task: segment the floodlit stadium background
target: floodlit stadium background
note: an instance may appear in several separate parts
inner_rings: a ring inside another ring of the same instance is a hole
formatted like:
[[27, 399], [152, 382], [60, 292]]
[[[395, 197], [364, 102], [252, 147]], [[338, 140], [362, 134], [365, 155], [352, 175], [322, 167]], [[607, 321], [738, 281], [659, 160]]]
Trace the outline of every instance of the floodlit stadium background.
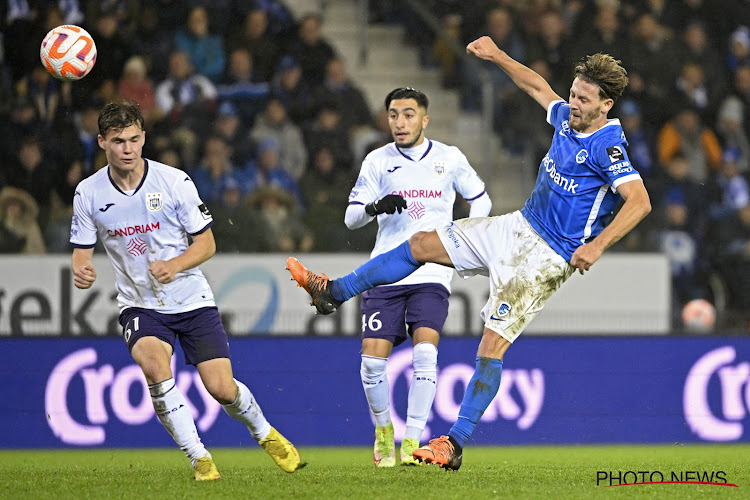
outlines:
[[[214, 54], [192, 51], [211, 97], [168, 108], [175, 95], [164, 91], [174, 46], [184, 43], [188, 5], [155, 8], [150, 2], [113, 2], [114, 10], [101, 10], [105, 2], [66, 2], [65, 11], [55, 10], [56, 2], [10, 2], [2, 7], [1, 111], [2, 117], [0, 187], [24, 188], [25, 240], [5, 227], [9, 190], [0, 191], [0, 380], [4, 380], [0, 401], [0, 448], [173, 446], [154, 415], [141, 375], [121, 343], [111, 270], [103, 254], [96, 258], [99, 280], [90, 291], [75, 290], [70, 277], [68, 239], [73, 188], [79, 179], [104, 165], [90, 123], [102, 101], [120, 95], [139, 100], [149, 122], [145, 155], [190, 171], [214, 216], [218, 255], [203, 266], [228, 329], [236, 373], [252, 388], [270, 420], [300, 445], [371, 445], [371, 425], [359, 379], [359, 304], [354, 300], [332, 317], [314, 317], [304, 292], [290, 284], [284, 266], [287, 254], [301, 255], [310, 267], [338, 277], [367, 259], [376, 227], [351, 232], [342, 224], [347, 197], [365, 153], [390, 139], [383, 124], [382, 99], [393, 87], [413, 85], [430, 97], [428, 137], [460, 147], [485, 181], [497, 215], [522, 206], [550, 138], [543, 111], [491, 67], [461, 56], [466, 42], [481, 34], [492, 34], [500, 46], [545, 76], [561, 96], [567, 96], [572, 61], [588, 53], [603, 50], [623, 60], [633, 82], [611, 115], [622, 119], [630, 144], [629, 154], [651, 193], [654, 211], [632, 235], [610, 250], [589, 275], [572, 277], [508, 353], [500, 392], [473, 438], [480, 444], [735, 442], [750, 440], [750, 342], [748, 338], [749, 259], [742, 251], [750, 240], [748, 173], [750, 144], [750, 11], [747, 1], [667, 2], [663, 11], [653, 2], [369, 2], [262, 1], [205, 3]], [[456, 415], [464, 384], [471, 375], [487, 284], [482, 278], [454, 282], [451, 310], [439, 356], [441, 374], [437, 398], [426, 437], [445, 432]], [[93, 35], [99, 52], [95, 69], [81, 82], [63, 84], [47, 78], [38, 60], [38, 44], [51, 26], [80, 23]], [[174, 372], [195, 410], [197, 426], [208, 446], [237, 446], [247, 438], [203, 391], [194, 370], [184, 365], [178, 348]], [[389, 368], [397, 433], [402, 432], [411, 350], [396, 349]], [[698, 297], [715, 306], [716, 323], [701, 331], [687, 329], [681, 319], [682, 306]], [[232, 79], [226, 68], [241, 70], [251, 52], [252, 79]], [[684, 126], [697, 117], [703, 127], [692, 141]], [[284, 106], [288, 119], [281, 127], [270, 116]], [[686, 156], [689, 174], [681, 176], [677, 149]], [[298, 72], [303, 91], [285, 87]], [[464, 203], [456, 203], [456, 217], [467, 214]], [[311, 41], [319, 20], [322, 41]], [[264, 35], [256, 36], [253, 28], [267, 24]], [[282, 168], [259, 173], [276, 161]], [[29, 244], [35, 227], [42, 237]], [[283, 207], [271, 216], [265, 206]], [[309, 40], [298, 39], [298, 24]], [[330, 83], [343, 73], [345, 83]]]

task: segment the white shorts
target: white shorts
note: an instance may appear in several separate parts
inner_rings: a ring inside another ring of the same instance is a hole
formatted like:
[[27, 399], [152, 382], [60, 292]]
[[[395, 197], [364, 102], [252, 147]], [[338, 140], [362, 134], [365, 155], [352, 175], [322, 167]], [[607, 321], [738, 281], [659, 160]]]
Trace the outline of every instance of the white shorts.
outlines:
[[458, 220], [436, 230], [457, 272], [465, 279], [480, 274], [489, 277], [489, 299], [480, 313], [486, 328], [496, 332], [511, 343], [517, 338], [526, 326], [539, 312], [548, 298], [572, 275], [575, 269], [556, 252], [536, 233], [519, 210], [502, 216], [479, 218], [469, 218]]

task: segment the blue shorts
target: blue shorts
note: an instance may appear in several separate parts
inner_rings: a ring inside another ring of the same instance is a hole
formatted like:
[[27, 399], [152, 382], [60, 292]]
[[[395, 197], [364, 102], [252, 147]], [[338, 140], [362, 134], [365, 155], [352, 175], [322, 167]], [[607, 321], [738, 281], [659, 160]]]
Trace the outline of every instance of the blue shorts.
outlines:
[[222, 324], [217, 306], [200, 308], [187, 312], [172, 314], [163, 314], [150, 309], [130, 307], [122, 311], [119, 317], [119, 321], [123, 328], [123, 336], [130, 351], [138, 340], [143, 337], [155, 337], [171, 345], [174, 351], [175, 340], [178, 339], [183, 350], [186, 364], [194, 365], [215, 358], [230, 358], [230, 354], [227, 335]]
[[440, 335], [448, 314], [449, 292], [443, 285], [433, 283], [415, 285], [381, 286], [372, 289], [364, 293], [361, 308], [363, 316], [363, 329], [362, 338], [381, 338], [392, 342], [395, 347], [407, 340], [407, 325], [409, 336], [419, 327], [426, 327], [436, 330]]

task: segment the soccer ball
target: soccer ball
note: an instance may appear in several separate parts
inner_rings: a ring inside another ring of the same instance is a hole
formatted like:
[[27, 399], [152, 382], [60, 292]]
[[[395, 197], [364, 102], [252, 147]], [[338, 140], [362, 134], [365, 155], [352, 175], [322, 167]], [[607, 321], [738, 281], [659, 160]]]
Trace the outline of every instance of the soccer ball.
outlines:
[[90, 34], [81, 27], [73, 25], [61, 25], [48, 32], [41, 44], [40, 53], [42, 64], [55, 78], [66, 81], [73, 81], [81, 79], [89, 73], [95, 64], [97, 53], [95, 44]]
[[695, 332], [708, 332], [713, 328], [716, 318], [716, 312], [714, 306], [706, 300], [702, 299], [695, 299], [690, 301], [683, 307], [681, 316], [683, 324], [687, 330]]

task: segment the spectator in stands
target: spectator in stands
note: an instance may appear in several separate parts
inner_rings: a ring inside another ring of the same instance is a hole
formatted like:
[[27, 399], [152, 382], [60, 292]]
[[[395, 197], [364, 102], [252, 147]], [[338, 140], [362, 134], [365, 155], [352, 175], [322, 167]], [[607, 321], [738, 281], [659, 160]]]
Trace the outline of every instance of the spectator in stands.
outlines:
[[120, 79], [125, 63], [133, 52], [133, 44], [124, 38], [122, 31], [118, 30], [118, 18], [116, 12], [111, 10], [103, 10], [95, 17], [88, 17], [89, 21], [94, 23], [94, 29], [91, 33], [97, 48], [98, 57], [95, 65], [87, 77], [76, 83], [85, 85], [88, 94], [100, 87], [105, 80], [116, 82]]
[[349, 136], [346, 129], [341, 124], [342, 111], [336, 101], [320, 103], [315, 120], [304, 129], [304, 137], [308, 151], [316, 151], [325, 146], [329, 148], [334, 156], [336, 165], [350, 170], [354, 168]]
[[302, 69], [298, 62], [291, 56], [286, 56], [280, 61], [277, 75], [272, 84], [272, 94], [279, 99], [284, 104], [289, 116], [298, 126], [302, 126], [311, 118], [312, 112], [312, 99], [310, 89], [306, 81], [302, 79]]
[[655, 233], [655, 248], [667, 256], [670, 261], [672, 284], [674, 320], [679, 324], [679, 313], [686, 302], [692, 299], [705, 296], [705, 286], [702, 282], [701, 242], [694, 231], [694, 227], [689, 217], [689, 210], [682, 192], [678, 189], [671, 189], [666, 194], [655, 215], [662, 221]]
[[64, 153], [63, 157], [66, 163], [71, 163], [73, 159], [80, 159], [84, 177], [89, 176], [107, 163], [102, 151], [98, 145], [98, 136], [99, 132], [98, 117], [102, 102], [97, 100], [89, 100], [73, 117], [73, 127], [63, 135], [67, 137], [62, 141], [69, 150]]
[[690, 168], [689, 176], [696, 182], [703, 183], [708, 179], [710, 173], [718, 169], [721, 158], [721, 149], [716, 133], [702, 122], [697, 111], [689, 107], [685, 107], [677, 113], [675, 117], [662, 127], [658, 134], [658, 140], [657, 145], [659, 160], [662, 164], [667, 164], [677, 152], [682, 152], [687, 160]]
[[286, 109], [280, 99], [274, 97], [269, 100], [263, 113], [259, 115], [250, 133], [250, 137], [258, 144], [268, 137], [276, 140], [280, 146], [280, 162], [295, 180], [299, 180], [307, 168], [308, 155], [301, 129], [288, 118]]
[[228, 49], [233, 50], [239, 48], [244, 48], [251, 54], [256, 78], [261, 82], [269, 82], [273, 79], [280, 57], [280, 47], [268, 34], [269, 19], [266, 11], [259, 8], [252, 8], [247, 14], [240, 30], [232, 35], [228, 43]]
[[[553, 10], [549, 10], [543, 13], [539, 20], [539, 29], [537, 35], [529, 38], [527, 42], [527, 59], [532, 60], [541, 60], [545, 61], [550, 70], [550, 74], [552, 78], [549, 82], [554, 91], [560, 95], [567, 95], [569, 91], [569, 69], [571, 65], [571, 43], [568, 33], [568, 28], [560, 12]], [[582, 53], [577, 57], [582, 57], [589, 53], [605, 52], [600, 48], [595, 51]]]
[[188, 53], [194, 67], [198, 73], [205, 76], [215, 83], [223, 76], [226, 60], [222, 38], [210, 32], [208, 12], [202, 7], [194, 7], [189, 11], [186, 26], [178, 30], [175, 35], [174, 42], [177, 49]]
[[[10, 104], [10, 108], [8, 118], [4, 120], [0, 120], [0, 143], [2, 151], [7, 152], [15, 151], [24, 138], [32, 136], [40, 137], [45, 129], [44, 125], [38, 117], [36, 109], [31, 98], [28, 94], [21, 94], [15, 96]], [[10, 166], [0, 161], [0, 173]]]
[[741, 100], [737, 96], [731, 95], [724, 99], [719, 108], [716, 127], [720, 142], [724, 148], [733, 148], [739, 151], [739, 156], [738, 167], [741, 172], [746, 175], [750, 174], [750, 139], [745, 132], [743, 125], [743, 105]]
[[205, 76], [195, 73], [189, 55], [182, 51], [177, 51], [170, 54], [169, 65], [169, 73], [166, 79], [157, 85], [156, 92], [156, 103], [161, 113], [165, 114], [165, 119], [155, 126], [155, 130], [170, 136], [174, 142], [179, 145], [181, 156], [188, 166], [194, 165], [197, 151], [197, 137], [206, 133], [210, 122], [211, 113], [217, 94], [216, 86]]
[[750, 288], [750, 205], [746, 205], [735, 213], [713, 225], [711, 239], [713, 254], [713, 264], [722, 278], [728, 289], [728, 307], [741, 325], [747, 330], [750, 317], [750, 296], [747, 292]]
[[13, 150], [18, 152], [16, 158], [17, 163], [8, 170], [8, 184], [23, 190], [30, 194], [38, 206], [39, 210], [38, 221], [43, 229], [46, 225], [49, 213], [51, 194], [56, 180], [55, 164], [46, 159], [39, 139], [35, 137], [27, 137]]
[[298, 23], [297, 35], [290, 42], [286, 48], [285, 53], [290, 55], [301, 64], [303, 79], [313, 88], [321, 84], [325, 76], [325, 68], [328, 61], [335, 56], [335, 50], [323, 37], [321, 31], [323, 20], [319, 14], [311, 13], [303, 16]]
[[40, 227], [37, 221], [38, 211], [38, 206], [35, 200], [29, 193], [22, 189], [6, 186], [0, 190], [0, 253], [45, 254], [45, 248]]
[[245, 206], [245, 199], [240, 185], [234, 178], [230, 178], [224, 183], [219, 201], [210, 207], [213, 218], [215, 222], [212, 228], [218, 251], [222, 253], [253, 252], [260, 248], [259, 242], [261, 239], [254, 228], [255, 220], [253, 212]]
[[121, 98], [137, 102], [147, 124], [157, 122], [162, 118], [160, 110], [156, 107], [156, 98], [153, 80], [148, 75], [148, 68], [145, 59], [141, 56], [133, 56], [126, 61], [123, 70], [123, 74], [118, 83], [118, 93]]
[[213, 135], [205, 139], [203, 157], [198, 168], [188, 171], [198, 191], [201, 200], [209, 204], [219, 203], [223, 189], [234, 179], [236, 168], [231, 159], [231, 149], [224, 139], [219, 136]]
[[663, 26], [649, 13], [643, 13], [636, 20], [633, 38], [630, 41], [630, 49], [632, 56], [629, 73], [634, 72], [641, 76], [645, 84], [645, 91], [651, 98], [661, 102], [666, 102], [678, 74], [678, 64], [679, 60], [677, 47], [668, 30]]
[[455, 52], [451, 49], [452, 44], [462, 46], [461, 31], [462, 17], [454, 12], [443, 17], [442, 21], [443, 27], [441, 35], [436, 38], [432, 45], [431, 50], [432, 59], [440, 66], [441, 72], [441, 83], [444, 88], [457, 88], [460, 86], [459, 65], [459, 59]]
[[232, 160], [235, 165], [242, 167], [252, 160], [255, 147], [252, 142], [247, 140], [248, 134], [247, 128], [242, 121], [235, 105], [231, 102], [225, 101], [218, 106], [215, 119], [213, 125], [212, 133], [222, 137], [230, 147], [232, 151]]
[[628, 50], [628, 44], [622, 43], [626, 38], [626, 34], [620, 22], [621, 16], [618, 10], [618, 6], [605, 3], [601, 3], [597, 9], [592, 27], [585, 26], [582, 34], [577, 37], [572, 53], [578, 56], [600, 52], [609, 54], [618, 59], [625, 61], [630, 61], [630, 54]]
[[343, 60], [338, 57], [332, 57], [327, 63], [325, 69], [325, 78], [322, 84], [313, 90], [313, 105], [316, 106], [326, 102], [337, 102], [341, 110], [347, 110], [341, 116], [341, 126], [351, 135], [355, 134], [357, 130], [372, 124], [372, 115], [369, 105], [362, 92], [349, 77]]
[[36, 110], [36, 114], [40, 120], [46, 127], [50, 127], [56, 119], [59, 105], [61, 100], [60, 83], [49, 74], [41, 64], [32, 69], [29, 75], [23, 78], [16, 87], [20, 94], [24, 94], [28, 95]]
[[737, 96], [741, 102], [742, 106], [743, 123], [745, 134], [750, 138], [750, 64], [738, 67], [734, 77], [733, 95]]
[[640, 106], [634, 100], [624, 99], [618, 105], [618, 114], [628, 142], [628, 153], [632, 163], [643, 179], [648, 188], [652, 188], [652, 183], [656, 182], [659, 172], [656, 166], [655, 156], [654, 134], [649, 124], [645, 123], [642, 117]]
[[722, 85], [712, 83], [716, 79], [708, 79], [703, 69], [698, 63], [689, 61], [682, 65], [679, 76], [675, 82], [674, 90], [670, 97], [671, 101], [681, 107], [685, 106], [693, 108], [697, 112], [704, 123], [713, 123]]
[[133, 52], [146, 59], [150, 74], [154, 81], [161, 81], [166, 78], [168, 71], [168, 66], [162, 62], [168, 61], [173, 48], [173, 33], [160, 23], [168, 14], [163, 9], [148, 3], [143, 5], [138, 16], [134, 35], [131, 40], [133, 47]]
[[219, 99], [232, 102], [238, 110], [243, 123], [252, 124], [257, 116], [264, 108], [270, 93], [270, 86], [268, 82], [257, 82], [254, 76], [252, 56], [246, 48], [235, 48], [230, 54], [229, 65], [221, 84], [217, 86], [218, 95]]
[[[494, 8], [489, 11], [486, 17], [485, 24], [486, 33], [499, 46], [514, 59], [522, 63], [526, 62], [526, 47], [520, 34], [515, 30], [511, 13], [507, 8]], [[488, 71], [493, 84], [495, 111], [494, 115], [496, 130], [508, 113], [503, 112], [510, 95], [514, 95], [516, 86], [506, 74], [494, 64], [488, 61], [475, 61]], [[475, 71], [463, 67], [462, 72], [462, 108], [470, 110], [478, 110], [480, 106], [481, 88], [482, 83]]]
[[352, 184], [349, 176], [345, 174], [345, 169], [336, 167], [334, 156], [328, 148], [324, 147], [312, 153], [311, 167], [303, 176], [299, 182], [306, 209], [303, 221], [312, 231], [315, 243], [314, 250], [320, 252], [333, 252], [350, 250], [347, 243], [350, 233], [342, 230], [342, 223], [348, 202], [348, 197]]
[[250, 193], [264, 187], [271, 187], [283, 190], [290, 194], [301, 212], [303, 205], [302, 197], [297, 183], [294, 178], [287, 170], [281, 160], [281, 144], [273, 137], [266, 137], [259, 142], [257, 150], [257, 164], [250, 166], [243, 171], [238, 173], [238, 177], [245, 193]]
[[726, 87], [727, 69], [722, 59], [721, 52], [714, 47], [709, 41], [704, 24], [699, 21], [694, 21], [684, 28], [682, 33], [681, 60], [685, 62], [690, 62], [697, 63], [710, 78], [711, 82]]
[[247, 203], [254, 210], [253, 214], [255, 234], [262, 234], [264, 238], [258, 238], [259, 250], [265, 252], [310, 252], [313, 247], [313, 239], [312, 234], [302, 221], [297, 212], [294, 197], [287, 191], [274, 186], [267, 186], [258, 189], [250, 195]]
[[721, 219], [733, 214], [750, 203], [750, 190], [747, 179], [740, 173], [739, 162], [741, 158], [741, 152], [736, 148], [726, 148], [723, 154], [721, 167], [715, 180], [712, 184], [713, 190], [711, 203], [709, 210], [712, 218]]
[[732, 33], [730, 38], [728, 58], [728, 64], [730, 71], [734, 74], [739, 66], [750, 64], [750, 27], [746, 26], [741, 26]]

